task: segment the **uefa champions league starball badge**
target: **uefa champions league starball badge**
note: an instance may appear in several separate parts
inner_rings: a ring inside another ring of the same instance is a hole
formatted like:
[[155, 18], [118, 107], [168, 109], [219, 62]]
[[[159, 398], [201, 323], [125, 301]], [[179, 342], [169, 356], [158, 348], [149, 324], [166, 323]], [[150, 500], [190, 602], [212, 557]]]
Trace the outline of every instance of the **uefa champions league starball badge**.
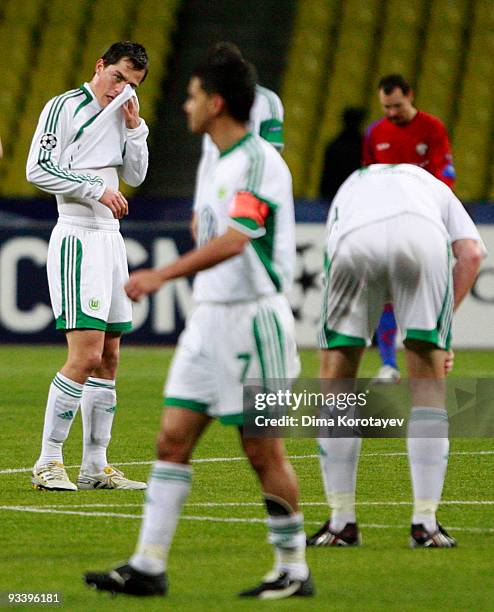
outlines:
[[42, 135], [40, 142], [40, 145], [43, 150], [47, 151], [51, 151], [56, 148], [57, 142], [57, 138], [55, 134], [49, 132]]

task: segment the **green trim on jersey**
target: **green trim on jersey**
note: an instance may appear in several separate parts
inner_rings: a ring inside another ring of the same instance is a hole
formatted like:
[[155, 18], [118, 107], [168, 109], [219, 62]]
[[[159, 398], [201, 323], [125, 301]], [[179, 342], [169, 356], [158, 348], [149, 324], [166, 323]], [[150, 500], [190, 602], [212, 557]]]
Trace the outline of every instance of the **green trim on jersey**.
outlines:
[[282, 120], [281, 108], [281, 104], [278, 100], [278, 98], [274, 92], [260, 85], [256, 85], [256, 92], [257, 94], [265, 97], [268, 101], [271, 117], [274, 119]]
[[75, 142], [81, 137], [83, 133], [86, 128], [87, 127], [92, 124], [101, 113], [104, 109], [101, 109], [87, 121], [83, 124], [77, 133], [73, 141], [74, 142]]
[[86, 98], [77, 108], [74, 113], [73, 117], [75, 117], [79, 112], [82, 108], [83, 108], [93, 100], [93, 96], [90, 93], [84, 86], [85, 85], [81, 85], [79, 89], [85, 94]]
[[265, 221], [264, 227], [266, 231], [264, 235], [258, 238], [252, 239], [250, 243], [254, 249], [267, 272], [275, 287], [277, 292], [282, 292], [282, 284], [281, 277], [275, 269], [273, 257], [274, 253], [274, 239], [276, 224], [276, 205], [261, 198], [256, 193], [255, 196], [267, 203], [270, 209]]
[[252, 138], [252, 133], [250, 132], [246, 132], [248, 133], [244, 136], [238, 141], [223, 151], [221, 151], [219, 157], [222, 158], [224, 157], [245, 143]]
[[284, 140], [283, 123], [278, 119], [268, 119], [261, 122], [259, 133], [262, 138], [274, 146], [278, 148], [282, 148], [284, 144]]
[[245, 151], [249, 159], [249, 165], [246, 183], [245, 190], [254, 193], [259, 191], [261, 186], [264, 171], [265, 153], [259, 141], [251, 140], [246, 143]]
[[191, 399], [172, 397], [168, 396], [164, 398], [163, 405], [170, 407], [176, 407], [189, 409], [199, 413], [206, 414], [209, 407], [208, 403], [198, 401]]
[[79, 89], [70, 90], [67, 92], [56, 97], [53, 101], [49, 111], [45, 125], [44, 132], [54, 132], [56, 128], [60, 114], [65, 103], [72, 98], [78, 97], [84, 94], [83, 90]]
[[[78, 174], [62, 169], [51, 160], [52, 152], [44, 149], [40, 148], [38, 158], [38, 164], [48, 173], [58, 178], [64, 179], [75, 183], [79, 183], [87, 182], [92, 185], [96, 184], [103, 186], [103, 181], [100, 177], [96, 176]], [[45, 125], [45, 133], [51, 133], [55, 134], [62, 109], [66, 102], [82, 95], [87, 95], [84, 89], [79, 88], [75, 90], [71, 90], [55, 98], [50, 108]]]
[[236, 222], [250, 230], [256, 230], [262, 227], [257, 224], [253, 219], [246, 217], [231, 217], [232, 220]]

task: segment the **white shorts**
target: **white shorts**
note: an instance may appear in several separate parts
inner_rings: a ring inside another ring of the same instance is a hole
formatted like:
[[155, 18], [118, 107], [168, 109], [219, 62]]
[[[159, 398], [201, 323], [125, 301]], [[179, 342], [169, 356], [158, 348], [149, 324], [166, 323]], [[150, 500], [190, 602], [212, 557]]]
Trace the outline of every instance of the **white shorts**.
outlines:
[[132, 305], [123, 288], [128, 278], [128, 271], [124, 241], [119, 231], [118, 221], [108, 220], [99, 220], [97, 224], [89, 219], [61, 216], [51, 235], [48, 252], [47, 269], [50, 296], [57, 329], [67, 330], [78, 329], [92, 329], [110, 332], [119, 332], [130, 331], [132, 326]]
[[280, 294], [259, 299], [258, 301], [223, 304], [201, 303], [193, 313], [180, 337], [165, 387], [165, 405], [191, 409], [220, 419], [223, 424], [242, 424], [243, 383], [250, 380], [291, 379], [297, 378], [300, 368], [295, 339], [294, 319], [286, 297]]
[[328, 264], [325, 281], [319, 337], [319, 347], [327, 349], [348, 346], [364, 346], [369, 345], [385, 303], [392, 302], [396, 319], [405, 340], [420, 340], [428, 342], [442, 349], [449, 349], [453, 308], [452, 255], [448, 239], [438, 226], [426, 218], [412, 214], [403, 214], [356, 229], [340, 238]]

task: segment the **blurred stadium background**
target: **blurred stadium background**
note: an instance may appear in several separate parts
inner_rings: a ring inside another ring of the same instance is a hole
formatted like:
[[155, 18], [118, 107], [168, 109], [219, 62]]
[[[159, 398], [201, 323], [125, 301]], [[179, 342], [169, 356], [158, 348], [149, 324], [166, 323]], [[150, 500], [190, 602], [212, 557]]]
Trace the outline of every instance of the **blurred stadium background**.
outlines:
[[[489, 249], [494, 251], [494, 208], [489, 202], [494, 196], [494, 3], [490, 0], [338, 0], [118, 0], [24, 0], [21, 17], [17, 0], [2, 0], [0, 7], [0, 52], [4, 58], [4, 76], [0, 96], [0, 133], [4, 146], [4, 158], [0, 163], [0, 342], [63, 342], [53, 329], [44, 270], [47, 240], [57, 215], [54, 199], [39, 192], [25, 180], [25, 160], [39, 112], [49, 98], [90, 79], [96, 58], [115, 40], [134, 39], [146, 45], [151, 61], [150, 73], [139, 94], [142, 112], [150, 127], [150, 171], [140, 190], [123, 189], [131, 199], [131, 215], [122, 225], [132, 267], [161, 264], [191, 246], [187, 228], [201, 138], [188, 134], [181, 108], [190, 71], [209, 45], [221, 39], [236, 42], [257, 68], [261, 83], [279, 92], [285, 107], [285, 158], [293, 174], [299, 226], [299, 256], [297, 280], [292, 296], [301, 345], [314, 345], [314, 322], [318, 312], [317, 275], [321, 264], [322, 226], [329, 205], [317, 197], [326, 143], [338, 133], [343, 108], [356, 105], [368, 109], [367, 123], [381, 116], [377, 94], [378, 77], [391, 72], [402, 72], [415, 87], [417, 107], [440, 117], [449, 130], [457, 173], [457, 192], [478, 222]], [[135, 310], [135, 330], [126, 341], [174, 343], [191, 304], [188, 282], [178, 281]], [[489, 333], [494, 292], [494, 269], [487, 259], [473, 293], [458, 316], [456, 338], [460, 346], [494, 348], [494, 333]]]

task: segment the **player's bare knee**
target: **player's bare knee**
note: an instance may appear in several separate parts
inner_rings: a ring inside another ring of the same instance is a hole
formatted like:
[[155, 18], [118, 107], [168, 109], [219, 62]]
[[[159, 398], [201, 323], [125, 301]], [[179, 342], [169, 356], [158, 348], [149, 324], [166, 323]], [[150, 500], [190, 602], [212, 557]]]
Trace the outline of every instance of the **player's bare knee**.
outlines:
[[70, 355], [67, 364], [70, 368], [75, 370], [85, 377], [89, 376], [100, 367], [102, 361], [102, 357], [100, 352], [96, 350], [88, 350], [83, 353], [75, 355]]
[[188, 463], [190, 457], [191, 449], [185, 437], [178, 432], [163, 430], [158, 435], [156, 444], [157, 456], [159, 460], [180, 463]]
[[115, 379], [118, 367], [119, 361], [119, 351], [118, 350], [114, 351], [104, 351], [99, 368], [102, 374], [103, 378]]

